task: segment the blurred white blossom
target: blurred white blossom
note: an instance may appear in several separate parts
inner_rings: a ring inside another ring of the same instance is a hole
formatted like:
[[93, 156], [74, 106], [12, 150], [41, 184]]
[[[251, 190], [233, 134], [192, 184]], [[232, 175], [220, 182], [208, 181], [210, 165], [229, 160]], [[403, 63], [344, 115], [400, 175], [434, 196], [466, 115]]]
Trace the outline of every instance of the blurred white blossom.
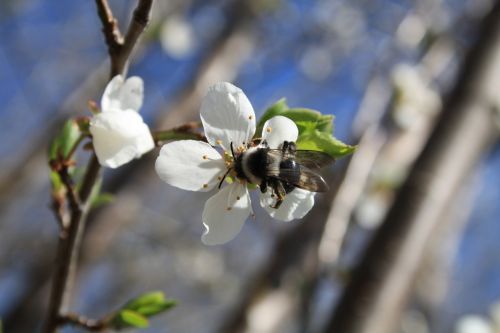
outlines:
[[457, 323], [456, 329], [456, 333], [495, 333], [492, 327], [487, 319], [480, 316], [474, 315], [468, 315], [459, 319]]
[[417, 125], [421, 122], [428, 118], [426, 114], [435, 114], [439, 109], [441, 105], [441, 100], [438, 94], [432, 88], [429, 81], [416, 67], [404, 64], [400, 64], [393, 69], [392, 78], [396, 91], [396, 97], [394, 107], [394, 116], [395, 120], [401, 127], [406, 128]]
[[192, 26], [183, 18], [179, 16], [173, 16], [165, 20], [160, 31], [160, 43], [165, 52], [174, 58], [181, 58], [190, 54], [195, 46], [195, 35]]
[[93, 137], [93, 143], [94, 149], [100, 164], [105, 167], [116, 168], [131, 161], [132, 159], [141, 157], [145, 153], [154, 148], [154, 142], [149, 129], [138, 112], [143, 103], [143, 82], [141, 78], [137, 77], [131, 77], [125, 81], [121, 75], [117, 75], [108, 83], [101, 100], [101, 112], [93, 116], [90, 122], [90, 131]]

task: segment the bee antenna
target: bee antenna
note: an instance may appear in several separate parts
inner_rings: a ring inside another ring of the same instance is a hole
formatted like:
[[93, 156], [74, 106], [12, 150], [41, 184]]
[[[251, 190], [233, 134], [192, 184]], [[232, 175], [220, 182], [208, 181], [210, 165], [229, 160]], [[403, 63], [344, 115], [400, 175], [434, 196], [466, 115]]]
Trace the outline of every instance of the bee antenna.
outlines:
[[[233, 168], [229, 168], [223, 176], [218, 185], [218, 189], [220, 189], [223, 183], [223, 182], [229, 173], [232, 169]], [[231, 144], [232, 146], [232, 143]]]

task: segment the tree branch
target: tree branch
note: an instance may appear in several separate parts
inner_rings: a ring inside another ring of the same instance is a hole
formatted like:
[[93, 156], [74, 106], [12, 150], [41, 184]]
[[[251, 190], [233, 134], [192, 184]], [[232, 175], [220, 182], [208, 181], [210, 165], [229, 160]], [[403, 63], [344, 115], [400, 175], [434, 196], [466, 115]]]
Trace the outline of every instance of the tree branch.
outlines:
[[109, 56], [112, 60], [114, 54], [118, 54], [120, 50], [120, 46], [123, 42], [123, 38], [118, 26], [118, 22], [114, 17], [107, 1], [108, 0], [96, 0], [96, 3], [98, 15], [102, 23], [102, 29], [108, 49]]
[[[67, 295], [71, 289], [81, 246], [86, 219], [91, 204], [90, 197], [94, 185], [99, 177], [100, 166], [94, 153], [89, 161], [81, 187], [77, 197], [71, 178], [67, 172], [67, 168], [64, 166], [60, 174], [67, 191], [67, 197], [71, 214], [69, 226], [60, 232], [57, 253], [56, 266], [46, 321], [43, 332], [48, 333], [53, 333], [61, 323], [60, 314], [66, 311], [68, 297]], [[140, 0], [135, 12], [124, 42], [116, 21], [106, 0], [96, 0], [97, 10], [103, 26], [102, 30], [105, 37], [111, 64], [110, 78], [123, 73], [129, 57], [137, 41], [147, 24], [153, 0]]]

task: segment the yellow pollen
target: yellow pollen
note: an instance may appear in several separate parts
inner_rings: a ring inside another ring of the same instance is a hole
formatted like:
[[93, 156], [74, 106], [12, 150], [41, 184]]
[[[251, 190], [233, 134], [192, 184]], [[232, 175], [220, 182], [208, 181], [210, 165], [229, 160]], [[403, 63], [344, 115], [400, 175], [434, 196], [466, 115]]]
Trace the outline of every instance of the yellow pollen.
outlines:
[[222, 145], [222, 140], [218, 139], [216, 140], [216, 144], [221, 145]]
[[208, 188], [208, 184], [203, 184], [203, 188]]
[[209, 159], [208, 158], [208, 156], [207, 155], [203, 155], [202, 159], [203, 158], [205, 160]]
[[270, 133], [272, 130], [271, 126], [270, 128], [269, 126], [267, 129], [266, 127], [266, 132]]

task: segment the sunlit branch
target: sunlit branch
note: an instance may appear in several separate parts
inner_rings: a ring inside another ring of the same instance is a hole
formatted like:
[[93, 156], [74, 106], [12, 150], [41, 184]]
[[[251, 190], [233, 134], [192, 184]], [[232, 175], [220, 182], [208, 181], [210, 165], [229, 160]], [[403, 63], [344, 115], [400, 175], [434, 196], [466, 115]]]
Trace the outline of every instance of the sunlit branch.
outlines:
[[202, 134], [198, 132], [201, 127], [201, 123], [197, 122], [191, 122], [184, 125], [164, 131], [158, 131], [152, 132], [153, 138], [157, 146], [164, 142], [172, 140], [183, 140], [190, 139], [195, 140], [206, 141], [206, 137]]
[[[61, 178], [66, 188], [70, 211], [70, 219], [68, 229], [60, 231], [57, 253], [55, 274], [53, 280], [51, 295], [43, 333], [53, 333], [61, 323], [59, 320], [61, 312], [64, 312], [67, 305], [65, 294], [70, 292], [77, 261], [80, 252], [81, 242], [85, 225], [85, 219], [90, 207], [90, 196], [93, 188], [99, 176], [100, 168], [96, 155], [94, 153], [89, 161], [81, 187], [77, 194], [70, 176], [67, 173], [67, 169], [61, 174]], [[149, 21], [149, 15], [153, 0], [139, 0], [127, 33], [125, 41], [121, 36], [117, 23], [106, 0], [96, 0], [97, 11], [101, 21], [111, 63], [110, 79], [118, 74], [123, 74], [129, 57], [139, 37]], [[60, 217], [60, 224], [64, 227], [64, 219]]]

